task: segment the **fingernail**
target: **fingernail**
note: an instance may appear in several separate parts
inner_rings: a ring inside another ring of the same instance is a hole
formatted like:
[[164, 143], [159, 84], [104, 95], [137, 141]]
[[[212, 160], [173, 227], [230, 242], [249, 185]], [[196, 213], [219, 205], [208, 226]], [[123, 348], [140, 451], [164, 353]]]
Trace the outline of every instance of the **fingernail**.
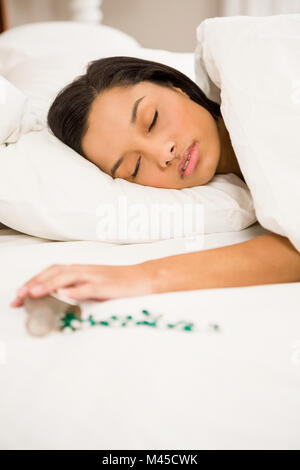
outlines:
[[39, 294], [43, 292], [44, 292], [45, 289], [44, 286], [40, 285], [37, 285], [30, 289], [30, 291], [32, 294]]

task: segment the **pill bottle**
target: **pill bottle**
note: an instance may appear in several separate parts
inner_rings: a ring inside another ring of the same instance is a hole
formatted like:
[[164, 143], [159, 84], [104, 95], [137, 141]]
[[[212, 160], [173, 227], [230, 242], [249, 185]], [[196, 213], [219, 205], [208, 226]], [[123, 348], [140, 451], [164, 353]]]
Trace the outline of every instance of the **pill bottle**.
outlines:
[[43, 297], [35, 298], [28, 296], [24, 299], [24, 307], [27, 313], [26, 323], [25, 323], [28, 333], [33, 336], [44, 336], [54, 331], [60, 331], [61, 320], [67, 313], [71, 313], [79, 319], [81, 319], [81, 309], [78, 303], [72, 299], [66, 298], [54, 293]]

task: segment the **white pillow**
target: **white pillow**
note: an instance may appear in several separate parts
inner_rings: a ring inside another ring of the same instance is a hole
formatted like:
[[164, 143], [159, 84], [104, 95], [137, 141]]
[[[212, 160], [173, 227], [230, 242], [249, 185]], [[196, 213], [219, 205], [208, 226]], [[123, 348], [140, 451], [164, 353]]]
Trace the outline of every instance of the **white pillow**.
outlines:
[[[194, 53], [180, 53], [158, 49], [142, 48], [134, 38], [114, 28], [103, 25], [89, 25], [78, 22], [63, 22], [51, 22], [33, 23], [15, 27], [7, 31], [0, 36], [0, 71], [8, 80], [25, 93], [29, 97], [32, 104], [32, 108], [39, 112], [41, 118], [45, 124], [48, 109], [54, 97], [63, 86], [84, 72], [89, 61], [105, 57], [121, 55], [138, 57], [163, 63], [179, 70], [195, 82], [194, 59]], [[198, 72], [198, 83], [210, 98], [210, 90], [207, 84], [209, 77], [203, 66]]]
[[266, 17], [232, 17], [207, 19], [197, 27], [197, 39], [202, 49], [202, 57], [211, 80], [221, 91], [221, 111], [244, 177], [253, 197], [257, 219], [264, 228], [288, 238], [300, 253], [300, 14], [291, 14]]
[[[130, 55], [164, 63], [180, 70], [193, 80], [195, 79], [193, 53], [180, 53], [158, 49], [143, 48], [133, 37], [117, 29], [104, 25], [93, 25], [70, 21], [52, 21], [27, 24], [15, 27], [1, 34], [0, 39], [0, 73], [4, 74], [27, 59], [45, 58], [46, 56], [63, 57], [65, 69], [70, 67], [69, 55], [75, 55], [80, 62], [79, 68], [84, 62], [85, 66], [90, 60], [113, 55]], [[206, 70], [202, 67], [201, 74], [201, 83], [205, 92], [208, 76]], [[14, 83], [14, 79], [9, 80]], [[198, 78], [200, 73], [198, 69]]]
[[91, 25], [79, 22], [57, 21], [59, 22], [46, 22], [27, 24], [15, 27], [0, 35], [0, 73], [26, 95], [30, 100], [32, 111], [38, 114], [45, 126], [46, 115], [51, 101], [59, 90], [76, 76], [84, 72], [88, 62], [97, 58], [113, 55], [124, 55], [141, 48], [134, 38], [119, 30], [105, 25]]
[[[57, 53], [49, 53], [41, 57], [27, 58], [4, 71], [5, 77], [25, 94], [28, 96], [33, 107], [39, 114], [46, 126], [46, 121], [47, 113], [51, 103], [56, 95], [62, 88], [76, 77], [86, 72], [86, 68], [89, 61], [112, 55], [120, 55], [117, 53], [106, 53], [104, 48], [101, 54], [95, 53], [87, 48], [84, 52], [74, 54], [74, 51], [70, 51], [68, 55], [68, 62], [66, 65], [66, 58], [65, 54]], [[162, 50], [148, 49], [139, 47], [122, 54], [126, 56], [131, 56], [163, 63], [179, 70], [194, 81], [195, 81], [193, 53], [179, 53]], [[1, 56], [1, 36], [0, 38], [0, 58]]]
[[[28, 59], [28, 55], [18, 50], [16, 50], [15, 46], [9, 46], [11, 45], [4, 46], [3, 43], [0, 47], [0, 74], [3, 75], [6, 70], [8, 70], [24, 60]], [[5, 33], [1, 33], [0, 38], [0, 45], [2, 36]]]
[[[146, 242], [194, 234], [241, 230], [256, 221], [251, 195], [246, 185], [235, 175], [219, 175], [207, 185], [180, 190], [146, 187], [118, 179], [114, 180], [61, 142], [45, 129], [40, 132], [30, 132], [20, 138], [18, 142], [0, 150], [1, 165], [0, 184], [0, 221], [15, 229], [36, 236], [57, 240], [100, 240], [121, 243]], [[85, 70], [88, 61], [96, 58], [113, 55], [102, 40], [95, 49], [88, 41], [76, 54], [68, 48], [68, 61], [65, 53], [53, 52], [48, 43], [46, 49], [52, 52], [40, 58], [41, 46], [34, 46], [33, 38], [38, 41], [37, 29], [29, 34], [33, 55], [30, 59], [20, 61], [6, 70], [6, 75], [29, 99], [32, 109], [38, 113], [44, 124], [50, 103], [58, 91], [67, 83]], [[177, 68], [193, 79], [193, 54], [144, 49], [133, 46], [122, 54], [160, 61]], [[144, 216], [143, 230], [130, 231], [133, 226], [132, 220], [125, 224], [128, 232], [115, 231], [124, 214], [119, 204], [124, 201], [128, 204], [128, 212], [132, 209], [143, 211], [136, 218], [137, 225]], [[158, 227], [159, 223], [150, 216], [152, 209], [173, 203], [177, 216], [164, 217], [164, 226]], [[103, 208], [108, 207], [114, 216], [110, 221], [96, 212], [101, 202]], [[185, 208], [190, 211], [189, 224], [183, 222]], [[197, 211], [200, 207], [204, 209], [204, 221]], [[25, 34], [23, 50], [28, 53]], [[99, 226], [106, 221], [111, 231], [107, 233], [107, 226]], [[0, 36], [0, 58], [2, 44]], [[12, 43], [16, 40], [15, 30]], [[156, 226], [157, 232], [150, 232]], [[140, 208], [134, 206], [139, 201]]]
[[26, 95], [3, 77], [0, 74], [0, 144], [16, 142], [21, 135], [31, 130], [38, 130], [42, 128], [43, 124], [40, 119], [38, 114], [33, 110]]
[[[234, 174], [218, 175], [207, 185], [179, 190], [148, 187], [132, 183], [122, 179], [113, 179], [56, 138], [46, 129], [23, 134], [17, 143], [0, 147], [0, 221], [6, 225], [22, 232], [39, 237], [56, 240], [97, 240], [118, 243], [132, 243], [147, 242], [206, 233], [242, 230], [256, 221], [252, 200], [248, 189], [244, 182]], [[172, 205], [172, 210], [168, 212], [168, 204]]]
[[54, 21], [50, 22], [40, 22], [21, 25], [10, 29], [1, 34], [0, 39], [0, 46], [1, 66], [6, 70], [20, 62], [25, 58], [33, 58], [40, 57], [50, 54], [62, 54], [66, 57], [71, 52], [75, 52], [81, 55], [87, 52], [90, 54], [101, 56], [104, 50], [107, 54], [114, 53], [115, 50], [127, 50], [141, 47], [139, 43], [131, 36], [115, 28], [102, 24], [96, 25], [72, 21]]

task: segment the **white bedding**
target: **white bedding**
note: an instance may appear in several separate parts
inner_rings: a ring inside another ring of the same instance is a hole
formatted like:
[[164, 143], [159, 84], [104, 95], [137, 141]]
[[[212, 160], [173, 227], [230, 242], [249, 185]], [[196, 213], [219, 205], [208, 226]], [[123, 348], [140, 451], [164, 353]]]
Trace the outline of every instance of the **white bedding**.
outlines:
[[[96, 320], [108, 319], [112, 314], [140, 316], [143, 308], [155, 315], [162, 314], [166, 322], [189, 321], [194, 323], [195, 331], [184, 331], [144, 326], [110, 328], [101, 325], [67, 335], [57, 332], [43, 338], [30, 338], [25, 328], [26, 311], [9, 307], [17, 287], [51, 263], [131, 264], [186, 251], [186, 240], [178, 239], [123, 245], [93, 241], [52, 241], [28, 235], [0, 226], [0, 256], [2, 280], [0, 288], [0, 449], [284, 449], [300, 449], [300, 283], [187, 291], [115, 300], [102, 303], [83, 304], [84, 318], [92, 314]], [[238, 243], [268, 232], [258, 223], [240, 231], [205, 234], [203, 249]], [[12, 33], [6, 36], [6, 68], [23, 59], [16, 56], [13, 47], [20, 44]], [[34, 53], [33, 40], [30, 47], [19, 54]], [[208, 326], [213, 322], [221, 329], [217, 332]], [[20, 32], [22, 39], [26, 36], [24, 27]], [[110, 46], [114, 50], [113, 34]], [[50, 26], [44, 30], [48, 35]]]
[[239, 16], [206, 19], [197, 27], [197, 45], [195, 53], [196, 82], [202, 84], [204, 65], [209, 76], [206, 89], [215, 97], [217, 88], [220, 88], [221, 112], [243, 175], [253, 198], [257, 220], [264, 228], [288, 238], [300, 254], [300, 150], [300, 59], [300, 14], [288, 14], [261, 17]]
[[[299, 313], [300, 295], [299, 283], [224, 289], [212, 289], [170, 293], [96, 303], [84, 307], [84, 317], [92, 313], [95, 319], [104, 319], [113, 314], [138, 316], [143, 308], [154, 314], [162, 313], [168, 321], [184, 320], [193, 322], [197, 330], [189, 332], [143, 326], [113, 328], [98, 326], [68, 334], [54, 333], [42, 339], [28, 336], [25, 327], [25, 310], [8, 307], [18, 285], [51, 263], [80, 263], [127, 264], [183, 252], [183, 240], [166, 240], [150, 244], [116, 245], [90, 241], [56, 242], [35, 238], [5, 228], [0, 231], [0, 254], [2, 275], [5, 280], [0, 289], [1, 324], [0, 343], [0, 449], [272, 449], [300, 449], [300, 317]], [[242, 231], [205, 235], [204, 249], [240, 242], [267, 232], [257, 223]], [[211, 322], [219, 324], [219, 332], [208, 328]]]

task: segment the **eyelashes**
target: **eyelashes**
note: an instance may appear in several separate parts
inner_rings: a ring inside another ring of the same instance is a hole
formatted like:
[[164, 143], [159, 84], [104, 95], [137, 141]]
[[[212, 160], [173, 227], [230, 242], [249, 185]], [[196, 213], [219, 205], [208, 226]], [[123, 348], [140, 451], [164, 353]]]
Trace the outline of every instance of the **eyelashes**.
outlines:
[[135, 178], [138, 172], [138, 171], [140, 164], [141, 156], [140, 156], [137, 163], [135, 170], [135, 171], [132, 175], [133, 178]]
[[154, 126], [157, 120], [158, 114], [157, 110], [156, 110], [153, 121], [152, 122], [148, 130], [149, 133]]
[[[153, 120], [148, 130], [148, 134], [155, 125], [158, 117], [158, 111], [156, 110]], [[137, 164], [134, 172], [131, 176], [133, 177], [131, 178], [135, 178], [138, 172], [140, 164], [141, 158], [141, 156], [140, 156], [137, 162]]]

